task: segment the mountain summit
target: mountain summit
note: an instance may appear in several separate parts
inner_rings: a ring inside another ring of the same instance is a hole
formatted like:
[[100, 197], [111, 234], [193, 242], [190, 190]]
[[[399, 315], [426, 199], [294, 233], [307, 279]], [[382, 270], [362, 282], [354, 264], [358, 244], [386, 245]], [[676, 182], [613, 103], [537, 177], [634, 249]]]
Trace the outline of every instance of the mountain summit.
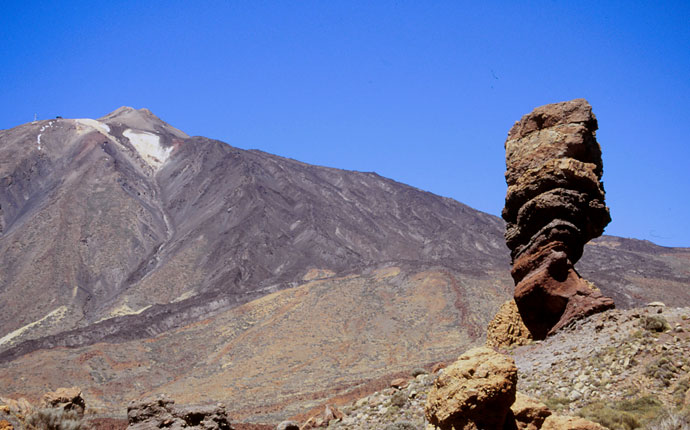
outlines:
[[98, 119], [99, 122], [110, 124], [120, 124], [125, 125], [131, 128], [154, 133], [159, 133], [170, 134], [182, 139], [189, 138], [187, 134], [171, 126], [152, 113], [149, 109], [144, 108], [137, 110], [131, 107], [123, 106], [108, 114]]
[[[80, 386], [88, 396], [104, 407], [118, 406], [144, 394], [164, 391], [181, 396], [179, 401], [224, 400], [250, 417], [285, 415], [411, 365], [453, 358], [483, 337], [488, 320], [512, 293], [508, 253], [503, 240], [503, 221], [457, 202], [376, 175], [315, 166], [253, 150], [243, 150], [203, 137], [190, 137], [143, 109], [122, 108], [98, 119], [62, 119], [38, 121], [0, 132], [0, 341], [0, 383], [8, 392], [29, 397], [45, 391], [45, 386]], [[663, 248], [641, 241], [604, 237], [587, 246], [578, 269], [623, 307], [658, 300], [689, 304], [688, 249]], [[264, 401], [267, 387], [273, 391], [270, 401]]]

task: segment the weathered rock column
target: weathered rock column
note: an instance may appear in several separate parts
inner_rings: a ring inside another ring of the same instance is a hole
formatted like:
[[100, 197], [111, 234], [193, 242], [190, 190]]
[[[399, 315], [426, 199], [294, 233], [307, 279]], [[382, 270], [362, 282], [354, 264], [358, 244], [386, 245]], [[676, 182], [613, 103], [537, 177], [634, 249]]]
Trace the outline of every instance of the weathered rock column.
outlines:
[[574, 266], [581, 256], [586, 242], [601, 235], [610, 218], [609, 211], [604, 202], [604, 189], [600, 180], [603, 172], [600, 147], [596, 139], [597, 122], [588, 102], [582, 99], [542, 106], [525, 116], [510, 129], [506, 143], [506, 180], [508, 187], [505, 205], [502, 215], [507, 224], [505, 235], [507, 246], [511, 249], [512, 265], [512, 276], [516, 285], [514, 296], [522, 319], [534, 338], [541, 339], [572, 321], [613, 307], [614, 303], [575, 271]]

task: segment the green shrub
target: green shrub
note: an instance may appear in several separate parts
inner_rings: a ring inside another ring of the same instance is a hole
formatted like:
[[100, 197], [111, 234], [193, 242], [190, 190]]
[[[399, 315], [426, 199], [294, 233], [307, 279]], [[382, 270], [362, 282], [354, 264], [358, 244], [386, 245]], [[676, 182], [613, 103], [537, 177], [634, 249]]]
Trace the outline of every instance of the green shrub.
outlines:
[[666, 319], [662, 316], [658, 315], [653, 315], [649, 316], [643, 316], [640, 321], [642, 327], [646, 330], [656, 332], [662, 332], [670, 330], [670, 326]]
[[421, 368], [414, 368], [416, 369], [412, 370], [411, 375], [414, 377], [416, 377], [420, 375], [428, 374], [428, 373], [425, 369]]
[[690, 425], [688, 422], [688, 416], [683, 416], [674, 412], [666, 412], [661, 418], [649, 424], [646, 428], [649, 430], [690, 430]]
[[662, 410], [662, 405], [659, 400], [651, 396], [646, 396], [630, 400], [623, 400], [613, 405], [606, 405], [599, 403], [592, 403], [582, 408], [578, 413], [582, 417], [599, 423], [612, 430], [632, 430], [640, 428], [659, 416]]
[[657, 360], [648, 364], [645, 369], [645, 375], [658, 381], [665, 386], [670, 386], [672, 380], [679, 371], [675, 364], [666, 357], [662, 357]]
[[549, 409], [554, 411], [558, 411], [569, 405], [571, 401], [565, 397], [549, 397], [544, 402]]
[[407, 396], [405, 392], [403, 391], [396, 391], [392, 396], [390, 401], [392, 406], [403, 407], [407, 402]]
[[411, 422], [407, 421], [400, 421], [395, 423], [387, 425], [384, 429], [385, 430], [418, 430], [418, 427]]
[[682, 406], [684, 401], [686, 392], [690, 389], [690, 378], [684, 378], [678, 382], [674, 388], [673, 393], [674, 401], [677, 406]]

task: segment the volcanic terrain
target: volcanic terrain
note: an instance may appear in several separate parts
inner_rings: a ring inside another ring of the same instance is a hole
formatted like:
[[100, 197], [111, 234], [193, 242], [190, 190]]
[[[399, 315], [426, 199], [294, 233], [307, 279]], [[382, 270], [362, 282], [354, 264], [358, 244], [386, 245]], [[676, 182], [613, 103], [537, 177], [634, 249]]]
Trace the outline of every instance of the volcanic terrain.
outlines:
[[[38, 121], [0, 132], [0, 381], [5, 396], [35, 399], [50, 388], [76, 385], [82, 388], [91, 408], [122, 415], [129, 400], [165, 392], [181, 402], [224, 401], [234, 418], [273, 423], [339, 396], [346, 396], [387, 375], [452, 358], [484, 339], [486, 325], [501, 304], [513, 295], [509, 251], [504, 245], [502, 220], [457, 202], [369, 173], [314, 166], [254, 150], [243, 150], [208, 138], [188, 136], [147, 111], [123, 107], [99, 119], [61, 119]], [[678, 306], [690, 306], [690, 248], [664, 248], [645, 241], [605, 236], [588, 244], [576, 269], [624, 309], [659, 300]]]

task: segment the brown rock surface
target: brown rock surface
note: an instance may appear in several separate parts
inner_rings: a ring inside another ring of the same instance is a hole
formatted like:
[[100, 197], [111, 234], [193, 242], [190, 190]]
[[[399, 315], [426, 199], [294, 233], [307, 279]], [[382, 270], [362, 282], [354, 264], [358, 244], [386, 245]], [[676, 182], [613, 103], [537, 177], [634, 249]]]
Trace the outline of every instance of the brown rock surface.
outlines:
[[486, 345], [490, 347], [504, 347], [512, 345], [524, 345], [529, 343], [532, 338], [531, 334], [525, 325], [519, 313], [515, 301], [511, 299], [503, 304], [494, 318], [489, 324], [487, 330], [487, 338]]
[[511, 410], [515, 419], [517, 430], [537, 430], [541, 428], [544, 421], [551, 413], [546, 405], [534, 399], [519, 392], [517, 392], [515, 401], [511, 407]]
[[406, 387], [408, 385], [408, 381], [404, 378], [397, 378], [393, 380], [392, 379], [390, 386], [397, 389]]
[[33, 406], [27, 399], [23, 398], [15, 399], [0, 397], [0, 402], [2, 402], [4, 407], [1, 409], [8, 412], [5, 412], [16, 415], [27, 415], [33, 410]]
[[46, 393], [43, 397], [40, 406], [46, 408], [58, 408], [67, 411], [75, 411], [78, 415], [83, 416], [86, 405], [85, 404], [85, 400], [83, 399], [81, 390], [77, 387], [73, 387], [69, 388], [59, 388], [55, 391]]
[[574, 268], [574, 264], [579, 260], [588, 241], [601, 235], [611, 218], [604, 202], [604, 190], [601, 181], [603, 170], [600, 148], [595, 135], [597, 122], [586, 99], [577, 99], [572, 101], [542, 106], [525, 116], [511, 128], [505, 144], [508, 188], [503, 216], [507, 223], [505, 236], [511, 255], [513, 265], [511, 273], [515, 283], [515, 301], [525, 324], [535, 338], [541, 339], [572, 321], [613, 307], [613, 300], [604, 296], [590, 283], [581, 278]]
[[460, 356], [457, 361], [445, 369], [438, 377], [428, 395], [425, 410], [425, 414], [430, 423], [442, 430], [501, 429], [510, 410], [510, 406], [516, 399], [517, 369], [512, 358], [485, 347], [476, 347]]
[[9, 421], [5, 420], [0, 420], [0, 430], [13, 430], [14, 428], [12, 424]]
[[293, 421], [283, 421], [277, 425], [275, 430], [300, 430], [299, 424]]
[[127, 410], [129, 424], [127, 430], [147, 430], [163, 428], [171, 429], [220, 430], [232, 430], [224, 405], [188, 406], [176, 406], [174, 401], [163, 396], [155, 400], [131, 402]]
[[333, 405], [327, 405], [322, 413], [313, 416], [308, 419], [301, 428], [304, 429], [317, 428], [324, 427], [328, 427], [331, 422], [335, 420], [339, 420], [343, 418], [344, 414]]
[[552, 415], [545, 420], [540, 430], [606, 430], [606, 428], [601, 425], [585, 419], [576, 417]]

